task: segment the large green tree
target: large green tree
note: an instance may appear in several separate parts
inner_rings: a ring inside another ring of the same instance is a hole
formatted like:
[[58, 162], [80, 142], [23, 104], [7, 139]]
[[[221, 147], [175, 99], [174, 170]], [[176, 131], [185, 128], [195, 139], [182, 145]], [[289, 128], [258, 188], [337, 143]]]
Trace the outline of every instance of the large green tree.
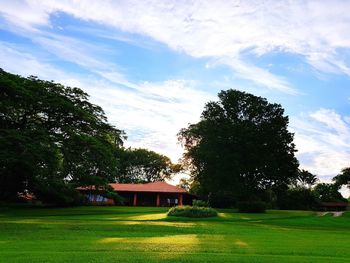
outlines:
[[120, 149], [117, 158], [120, 165], [120, 171], [118, 176], [116, 180], [121, 183], [144, 183], [158, 181], [163, 181], [166, 179], [170, 179], [173, 174], [179, 172], [182, 168], [177, 164], [173, 164], [168, 157], [146, 149], [139, 148], [135, 149], [130, 148], [126, 149]]
[[340, 187], [344, 185], [350, 188], [350, 167], [347, 167], [342, 169], [340, 174], [339, 174], [332, 179], [335, 185], [339, 186]]
[[298, 176], [298, 162], [294, 154], [296, 150], [293, 141], [293, 134], [288, 131], [288, 117], [284, 115], [284, 111], [281, 105], [269, 103], [266, 99], [236, 90], [229, 90], [218, 93], [219, 101], [207, 103], [198, 123], [190, 125], [180, 131], [178, 137], [185, 149], [184, 158], [184, 163], [191, 172], [193, 179], [199, 183], [203, 195], [219, 196], [220, 202], [226, 201], [230, 203], [240, 200], [259, 198], [260, 194], [268, 189], [273, 189], [277, 192], [287, 189], [288, 185], [295, 181]]
[[66, 87], [57, 83], [41, 80], [35, 77], [25, 78], [0, 70], [0, 146], [0, 199], [11, 199], [16, 198], [17, 194], [26, 191], [32, 192], [40, 198], [53, 202], [69, 202], [73, 199], [67, 200], [68, 193], [74, 193], [74, 187], [81, 185], [94, 184], [99, 185], [104, 184], [116, 176], [118, 169], [115, 153], [116, 149], [121, 146], [123, 139], [123, 132], [108, 124], [107, 120], [102, 108], [89, 102], [89, 95], [77, 88]]

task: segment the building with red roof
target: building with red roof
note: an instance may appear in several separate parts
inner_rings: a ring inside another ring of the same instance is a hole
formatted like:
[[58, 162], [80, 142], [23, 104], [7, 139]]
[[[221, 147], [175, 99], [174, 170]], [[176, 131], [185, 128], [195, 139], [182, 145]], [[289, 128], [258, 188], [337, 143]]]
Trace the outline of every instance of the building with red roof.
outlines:
[[[161, 181], [156, 182], [141, 184], [123, 184], [113, 183], [109, 184], [112, 189], [118, 193], [118, 195], [122, 197], [125, 205], [136, 206], [163, 206], [186, 205], [191, 205], [193, 200], [195, 196], [189, 193], [184, 189], [169, 184]], [[90, 186], [86, 187], [79, 187], [78, 190], [87, 196], [90, 203], [97, 204], [105, 204], [110, 205], [114, 204], [114, 200], [103, 197], [103, 190], [97, 190], [93, 187]]]

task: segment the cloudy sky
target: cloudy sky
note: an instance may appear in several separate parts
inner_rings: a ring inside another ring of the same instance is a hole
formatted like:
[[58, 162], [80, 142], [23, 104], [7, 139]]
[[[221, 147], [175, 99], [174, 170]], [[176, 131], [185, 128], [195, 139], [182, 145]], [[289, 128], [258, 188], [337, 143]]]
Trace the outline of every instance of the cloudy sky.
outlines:
[[129, 138], [127, 145], [135, 147], [145, 147], [167, 155], [175, 161], [181, 156], [182, 150], [176, 139], [179, 129], [198, 120], [205, 102], [216, 99], [216, 95], [220, 90], [232, 88], [242, 90], [266, 97], [269, 101], [282, 104], [290, 118], [290, 130], [294, 132], [301, 166], [318, 175], [322, 180], [327, 181], [350, 163], [350, 1], [229, 1], [225, 0], [191, 1], [97, 1], [1, 0], [0, 5], [0, 67], [7, 71], [27, 76], [32, 75], [82, 88], [91, 95], [91, 100], [103, 107], [111, 123], [125, 130]]

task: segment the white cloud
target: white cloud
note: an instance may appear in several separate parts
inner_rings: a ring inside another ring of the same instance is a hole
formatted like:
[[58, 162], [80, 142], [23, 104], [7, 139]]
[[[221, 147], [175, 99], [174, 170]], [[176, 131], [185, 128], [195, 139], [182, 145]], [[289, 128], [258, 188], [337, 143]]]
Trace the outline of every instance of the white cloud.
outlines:
[[[334, 73], [341, 73], [349, 75], [350, 71], [339, 50], [350, 48], [350, 19], [348, 15], [350, 8], [350, 2], [346, 1], [287, 1], [197, 1], [100, 1], [48, 1], [27, 0], [29, 1], [0, 2], [1, 12], [9, 22], [18, 25], [28, 25], [35, 27], [46, 25], [50, 26], [50, 16], [60, 12], [64, 12], [82, 20], [95, 22], [109, 27], [128, 32], [144, 35], [166, 44], [171, 48], [188, 54], [194, 57], [209, 57], [227, 64], [242, 78], [250, 79], [263, 86], [291, 93], [295, 92], [292, 86], [284, 79], [274, 75], [265, 69], [256, 67], [240, 59], [240, 54], [245, 53], [261, 56], [272, 51], [298, 54], [318, 70]], [[233, 58], [239, 65], [228, 62]], [[256, 73], [260, 77], [254, 77]]]
[[165, 82], [153, 83], [146, 82], [144, 83], [134, 84], [130, 90], [122, 89], [109, 85], [103, 81], [99, 84], [89, 82], [88, 86], [81, 82], [81, 86], [91, 94], [93, 100], [104, 108], [111, 122], [126, 130], [130, 137], [126, 144], [135, 147], [143, 147], [151, 149], [169, 156], [175, 161], [181, 157], [182, 151], [181, 147], [177, 143], [177, 139], [176, 135], [181, 128], [185, 127], [190, 123], [197, 122], [205, 103], [206, 102], [215, 98], [204, 92], [199, 91], [194, 88], [195, 84], [191, 82], [182, 80], [170, 80]]
[[295, 141], [298, 151], [297, 155], [303, 168], [305, 168], [318, 175], [325, 180], [328, 180], [340, 172], [342, 168], [350, 166], [350, 125], [345, 120], [346, 117], [343, 117], [333, 110], [327, 109], [320, 109], [320, 110], [306, 114], [302, 114], [298, 117], [291, 118], [291, 127], [295, 134]]
[[40, 72], [41, 77], [49, 80], [56, 79], [54, 80], [60, 79], [63, 75], [67, 75], [59, 70], [53, 67], [48, 63], [43, 62], [39, 62], [33, 55], [26, 53], [21, 50], [17, 49], [10, 45], [6, 43], [0, 41], [0, 64], [2, 68], [8, 71], [16, 73], [22, 75], [27, 76], [32, 75], [36, 75]]
[[239, 59], [232, 58], [228, 59], [226, 58], [218, 60], [214, 64], [218, 63], [222, 63], [230, 66], [234, 71], [237, 76], [244, 79], [248, 79], [255, 83], [256, 85], [265, 87], [269, 89], [284, 92], [288, 94], [295, 95], [300, 93], [294, 89], [285, 78], [276, 76], [268, 71], [250, 64], [245, 63]]
[[169, 156], [176, 162], [181, 157], [182, 149], [177, 143], [176, 135], [180, 129], [191, 123], [198, 121], [205, 103], [215, 97], [196, 88], [196, 82], [184, 80], [171, 80], [155, 83], [147, 82], [133, 83], [118, 75], [114, 78], [113, 74], [102, 77], [91, 75], [81, 75], [65, 72], [60, 69], [42, 61], [31, 55], [0, 42], [0, 63], [4, 69], [24, 76], [33, 75], [49, 80], [53, 79], [66, 85], [79, 87], [91, 95], [91, 101], [101, 106], [105, 111], [109, 121], [117, 127], [125, 130], [129, 138], [127, 145], [135, 147], [145, 147]]
[[7, 20], [12, 24], [22, 27], [28, 30], [35, 30], [34, 27], [37, 26], [46, 26], [50, 24], [49, 15], [54, 10], [50, 10], [47, 6], [36, 4], [30, 4], [25, 1], [17, 0], [13, 0], [11, 1], [1, 1], [0, 6], [0, 14]]

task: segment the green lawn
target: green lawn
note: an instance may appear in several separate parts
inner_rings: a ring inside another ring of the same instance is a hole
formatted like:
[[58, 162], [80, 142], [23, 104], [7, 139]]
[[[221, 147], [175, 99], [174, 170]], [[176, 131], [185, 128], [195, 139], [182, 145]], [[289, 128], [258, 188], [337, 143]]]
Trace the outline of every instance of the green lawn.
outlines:
[[201, 219], [167, 218], [166, 213], [167, 209], [161, 208], [104, 207], [81, 207], [77, 208], [49, 209], [0, 208], [0, 262], [147, 262], [270, 262], [350, 262], [350, 212], [336, 218], [329, 216], [320, 217], [311, 212], [271, 211], [265, 214], [241, 214], [228, 210], [222, 210], [218, 218]]

